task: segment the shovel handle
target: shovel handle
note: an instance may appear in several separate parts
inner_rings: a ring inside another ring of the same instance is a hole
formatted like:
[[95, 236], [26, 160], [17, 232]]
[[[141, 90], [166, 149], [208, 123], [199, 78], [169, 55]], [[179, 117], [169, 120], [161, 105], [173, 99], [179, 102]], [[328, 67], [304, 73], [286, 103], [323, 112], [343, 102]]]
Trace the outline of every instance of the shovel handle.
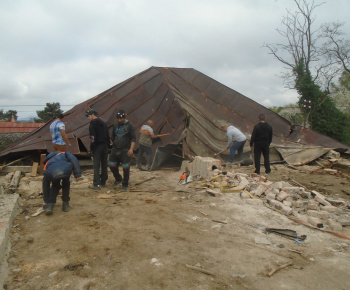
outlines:
[[222, 153], [228, 149], [226, 147], [225, 149], [217, 153], [214, 153], [214, 156], [218, 155]]

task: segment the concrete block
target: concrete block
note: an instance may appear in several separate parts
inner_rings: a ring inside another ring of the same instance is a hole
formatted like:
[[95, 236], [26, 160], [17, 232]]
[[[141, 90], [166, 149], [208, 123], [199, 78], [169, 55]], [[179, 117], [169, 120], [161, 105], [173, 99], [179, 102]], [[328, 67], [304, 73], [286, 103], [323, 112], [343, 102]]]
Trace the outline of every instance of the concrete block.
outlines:
[[312, 197], [311, 192], [304, 191], [300, 193], [301, 197], [310, 199]]
[[327, 201], [332, 205], [335, 206], [346, 206], [346, 202], [342, 200], [338, 200], [330, 198], [327, 197], [326, 200]]
[[276, 196], [276, 195], [273, 191], [269, 191], [266, 195], [266, 199], [269, 200], [275, 200]]
[[295, 200], [297, 201], [292, 201], [292, 206], [296, 208], [307, 208], [308, 206], [308, 201], [306, 200]]
[[284, 205], [280, 202], [276, 200], [271, 200], [273, 199], [269, 200], [268, 201], [269, 205], [270, 205], [276, 208], [277, 209], [281, 210], [283, 206]]
[[273, 185], [272, 183], [270, 187], [273, 189], [276, 189], [280, 190], [283, 186], [282, 187], [282, 182], [280, 181], [278, 182], [274, 182]]
[[318, 210], [319, 208], [319, 204], [313, 200], [309, 200], [308, 203], [307, 209], [310, 210]]
[[242, 190], [246, 188], [249, 184], [249, 181], [244, 177], [240, 176], [240, 183], [234, 188], [237, 190]]
[[323, 228], [324, 226], [322, 221], [321, 220], [321, 219], [314, 217], [308, 216], [308, 218], [307, 219], [310, 224], [318, 228]]
[[241, 193], [240, 191], [240, 198], [243, 199], [251, 199], [251, 198], [246, 192], [242, 191]]
[[332, 213], [337, 212], [338, 210], [338, 208], [331, 205], [327, 206], [322, 206], [321, 205], [320, 210], [326, 211]]
[[345, 215], [341, 215], [343, 216], [336, 216], [336, 221], [342, 225], [343, 227], [347, 227], [350, 226], [350, 217]]
[[289, 215], [293, 213], [293, 209], [290, 207], [282, 204], [282, 209], [281, 207], [282, 212], [286, 215]]
[[284, 187], [283, 190], [290, 194], [296, 193], [300, 193], [300, 187]]
[[286, 199], [288, 197], [288, 193], [283, 190], [282, 190], [277, 194], [276, 198], [278, 201], [282, 201]]
[[196, 156], [193, 162], [192, 163], [192, 171], [190, 171], [192, 176], [199, 175], [204, 178], [206, 178], [210, 177], [210, 173], [212, 172], [212, 166], [215, 165], [218, 169], [221, 165], [221, 161], [219, 159], [215, 159], [210, 157], [206, 157]]
[[258, 184], [264, 185], [268, 188], [274, 183], [270, 181], [265, 181], [267, 182], [262, 182]]
[[288, 187], [292, 187], [293, 186], [289, 183], [285, 181], [281, 181], [282, 183], [282, 188]]
[[319, 202], [321, 204], [324, 206], [330, 206], [331, 204], [323, 198], [322, 197], [317, 195], [316, 197], [315, 195], [315, 201]]
[[331, 216], [330, 215], [328, 212], [324, 211], [311, 210], [307, 210], [307, 215], [309, 216], [318, 218], [323, 219], [327, 219]]
[[260, 196], [264, 194], [267, 189], [267, 186], [263, 185], [259, 185], [256, 189], [251, 192], [253, 194], [256, 196], [260, 197]]
[[343, 228], [341, 224], [338, 222], [332, 219], [328, 219], [326, 223], [332, 231], [341, 232]]
[[314, 190], [312, 190], [311, 193], [312, 197], [316, 198], [314, 197], [318, 196], [325, 200], [326, 199], [325, 196]]

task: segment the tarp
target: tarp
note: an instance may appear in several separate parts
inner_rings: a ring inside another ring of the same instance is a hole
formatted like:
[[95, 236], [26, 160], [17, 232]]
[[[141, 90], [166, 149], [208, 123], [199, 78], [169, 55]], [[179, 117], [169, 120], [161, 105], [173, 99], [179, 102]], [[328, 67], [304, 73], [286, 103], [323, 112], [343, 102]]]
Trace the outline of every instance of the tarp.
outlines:
[[[282, 155], [277, 158], [285, 158], [289, 164], [302, 164], [320, 156], [330, 149], [339, 149], [345, 152], [350, 152], [350, 147], [325, 136], [299, 126], [294, 126], [292, 134], [290, 131], [292, 124], [282, 117], [254, 101], [235, 91], [194, 69], [186, 68], [150, 67], [150, 68], [126, 80], [90, 99], [75, 106], [64, 114], [67, 135], [72, 145], [67, 151], [77, 155], [82, 155], [88, 151], [90, 142], [88, 133], [89, 121], [85, 116], [86, 111], [93, 109], [99, 113], [99, 117], [107, 123], [110, 131], [116, 120], [116, 110], [123, 109], [127, 112], [127, 118], [136, 125], [137, 131], [150, 119], [154, 121], [154, 130], [156, 134], [164, 134], [169, 133], [169, 135], [161, 138], [151, 146], [154, 154], [159, 147], [164, 148], [159, 152], [171, 152], [174, 144], [180, 147], [184, 158], [192, 158], [197, 155], [213, 157], [215, 153], [226, 147], [226, 134], [219, 128], [223, 121], [227, 121], [245, 133], [248, 139], [244, 152], [250, 152], [249, 141], [253, 128], [258, 120], [258, 115], [262, 113], [266, 115], [266, 120], [272, 125], [274, 134], [272, 145]], [[6, 159], [14, 154], [30, 152], [46, 153], [53, 151], [49, 129], [52, 119], [39, 129], [15, 143], [0, 153], [0, 160]], [[304, 147], [316, 147], [321, 149], [312, 152], [312, 159]], [[299, 153], [306, 151], [306, 156]], [[172, 149], [167, 150], [168, 145]]]

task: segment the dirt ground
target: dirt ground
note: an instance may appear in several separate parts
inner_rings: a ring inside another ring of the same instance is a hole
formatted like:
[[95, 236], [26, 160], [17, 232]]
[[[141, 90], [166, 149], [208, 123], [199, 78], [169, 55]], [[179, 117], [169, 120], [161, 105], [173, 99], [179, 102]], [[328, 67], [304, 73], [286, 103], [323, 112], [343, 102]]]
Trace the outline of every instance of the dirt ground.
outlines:
[[[92, 169], [83, 170], [83, 180], [71, 185], [71, 211], [62, 213], [60, 197], [51, 217], [43, 213], [37, 216], [31, 216], [42, 206], [40, 177], [22, 179], [19, 191], [21, 195], [20, 213], [15, 219], [11, 235], [11, 252], [8, 261], [10, 273], [6, 281], [5, 289], [350, 289], [350, 241], [294, 222], [265, 206], [261, 200], [242, 200], [237, 193], [226, 193], [219, 197], [214, 197], [201, 190], [193, 189], [193, 184], [177, 185], [181, 172], [169, 168], [150, 172], [140, 171], [132, 166], [129, 191], [125, 192], [112, 188], [113, 179], [110, 174], [107, 188], [100, 191], [86, 189], [92, 178]], [[350, 203], [349, 188], [350, 181], [347, 177], [314, 172], [300, 168], [296, 170], [283, 165], [274, 165], [268, 179], [274, 181], [293, 179], [309, 190], [314, 189], [324, 194]], [[295, 230], [300, 235], [307, 235], [306, 240], [301, 244], [295, 241], [272, 233], [266, 234], [264, 228], [279, 228]], [[252, 173], [252, 167], [236, 167], [235, 172]], [[350, 227], [344, 227], [342, 233], [350, 236]], [[269, 273], [281, 266], [285, 267], [268, 277]]]

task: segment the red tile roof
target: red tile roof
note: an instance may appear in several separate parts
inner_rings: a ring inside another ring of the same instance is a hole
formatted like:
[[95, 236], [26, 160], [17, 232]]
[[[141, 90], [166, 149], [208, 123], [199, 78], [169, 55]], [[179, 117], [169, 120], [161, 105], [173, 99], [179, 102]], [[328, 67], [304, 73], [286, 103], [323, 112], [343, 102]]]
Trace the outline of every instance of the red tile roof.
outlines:
[[28, 123], [8, 122], [0, 122], [0, 133], [29, 133], [34, 131], [44, 125], [46, 123]]

